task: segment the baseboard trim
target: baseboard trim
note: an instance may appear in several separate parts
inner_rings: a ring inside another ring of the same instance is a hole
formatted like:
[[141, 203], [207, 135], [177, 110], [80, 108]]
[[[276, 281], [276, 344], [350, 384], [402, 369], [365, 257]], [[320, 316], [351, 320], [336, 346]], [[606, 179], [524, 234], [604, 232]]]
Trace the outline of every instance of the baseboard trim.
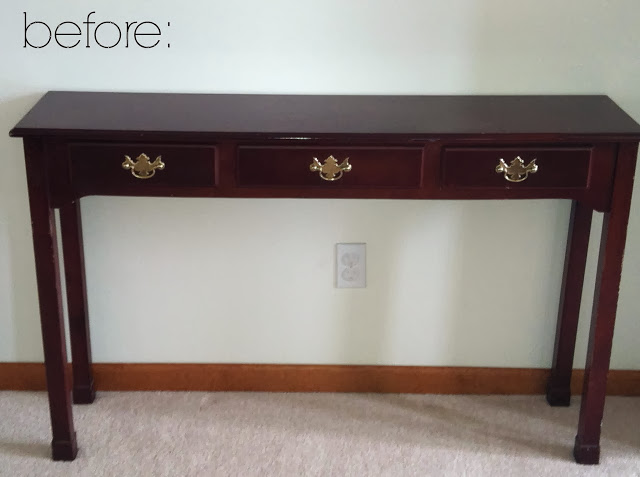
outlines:
[[[444, 367], [344, 365], [210, 364], [100, 363], [93, 365], [96, 388], [103, 391], [255, 391], [278, 392], [364, 392], [387, 393], [465, 394], [544, 394], [549, 370], [529, 368]], [[0, 363], [0, 390], [44, 390], [46, 383], [43, 363]], [[608, 380], [607, 395], [640, 396], [640, 370], [610, 370]], [[584, 370], [574, 370], [572, 382], [572, 394], [580, 394]]]

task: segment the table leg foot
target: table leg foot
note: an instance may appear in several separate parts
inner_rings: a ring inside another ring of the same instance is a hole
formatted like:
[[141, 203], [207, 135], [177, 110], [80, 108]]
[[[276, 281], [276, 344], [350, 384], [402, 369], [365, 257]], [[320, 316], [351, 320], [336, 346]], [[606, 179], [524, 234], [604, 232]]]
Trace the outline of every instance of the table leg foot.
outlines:
[[94, 402], [96, 395], [93, 380], [87, 385], [73, 386], [73, 400], [74, 404], [90, 404]]
[[576, 437], [574, 449], [574, 457], [576, 462], [580, 464], [587, 465], [597, 465], [599, 462], [600, 452], [600, 448], [599, 444], [592, 445], [582, 444], [579, 442], [578, 437]]
[[76, 458], [78, 449], [77, 446], [76, 435], [74, 431], [73, 435], [72, 440], [68, 441], [52, 441], [52, 457], [54, 461], [72, 461]]
[[548, 384], [546, 392], [546, 400], [550, 406], [559, 407], [566, 407], [570, 405], [571, 396], [571, 392], [570, 388], [566, 387], [555, 387]]

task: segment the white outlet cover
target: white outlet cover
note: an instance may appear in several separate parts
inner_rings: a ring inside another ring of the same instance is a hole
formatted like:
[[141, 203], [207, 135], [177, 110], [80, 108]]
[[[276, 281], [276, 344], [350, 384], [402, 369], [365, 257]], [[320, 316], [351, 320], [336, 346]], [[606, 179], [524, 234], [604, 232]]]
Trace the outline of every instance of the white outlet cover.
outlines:
[[338, 243], [336, 246], [336, 288], [366, 288], [366, 243]]

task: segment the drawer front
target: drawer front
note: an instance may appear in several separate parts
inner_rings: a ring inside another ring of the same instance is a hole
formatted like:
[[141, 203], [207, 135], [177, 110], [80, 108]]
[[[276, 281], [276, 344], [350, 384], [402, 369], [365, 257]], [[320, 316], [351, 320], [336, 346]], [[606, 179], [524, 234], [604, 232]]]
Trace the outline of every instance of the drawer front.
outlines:
[[70, 145], [71, 177], [76, 190], [86, 193], [103, 193], [124, 191], [128, 193], [151, 193], [155, 190], [162, 189], [196, 187], [213, 187], [215, 183], [215, 146], [201, 145], [124, 144], [75, 143]]
[[592, 149], [588, 147], [580, 148], [522, 148], [512, 147], [506, 148], [452, 147], [443, 149], [442, 169], [444, 187], [453, 187], [468, 188], [481, 187], [517, 189], [525, 188], [586, 188], [588, 184]]
[[236, 173], [237, 186], [274, 187], [376, 188], [419, 188], [421, 184], [422, 166], [422, 148], [402, 148], [304, 147], [263, 147], [241, 146], [238, 150]]

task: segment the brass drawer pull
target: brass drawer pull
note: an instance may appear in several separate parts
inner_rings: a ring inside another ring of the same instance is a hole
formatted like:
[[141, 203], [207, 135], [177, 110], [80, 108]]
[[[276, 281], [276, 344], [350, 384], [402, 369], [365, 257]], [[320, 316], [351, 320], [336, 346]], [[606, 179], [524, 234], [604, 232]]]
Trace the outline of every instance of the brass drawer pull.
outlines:
[[507, 165], [503, 158], [499, 159], [499, 164], [495, 169], [497, 173], [504, 173], [504, 178], [510, 182], [522, 182], [527, 179], [529, 174], [537, 173], [538, 167], [534, 158], [526, 167], [523, 160], [518, 156]]
[[163, 170], [165, 166], [159, 155], [152, 163], [148, 156], [143, 153], [136, 158], [135, 162], [131, 160], [130, 156], [125, 155], [125, 160], [122, 164], [122, 168], [126, 170], [130, 170], [133, 176], [139, 179], [147, 179], [153, 177], [155, 174], [156, 170]]
[[315, 156], [312, 163], [309, 167], [310, 171], [315, 172], [319, 172], [320, 177], [324, 180], [331, 181], [335, 181], [340, 179], [344, 172], [350, 172], [353, 166], [348, 162], [349, 160], [348, 156], [342, 163], [338, 164], [338, 162], [331, 154], [322, 165]]

